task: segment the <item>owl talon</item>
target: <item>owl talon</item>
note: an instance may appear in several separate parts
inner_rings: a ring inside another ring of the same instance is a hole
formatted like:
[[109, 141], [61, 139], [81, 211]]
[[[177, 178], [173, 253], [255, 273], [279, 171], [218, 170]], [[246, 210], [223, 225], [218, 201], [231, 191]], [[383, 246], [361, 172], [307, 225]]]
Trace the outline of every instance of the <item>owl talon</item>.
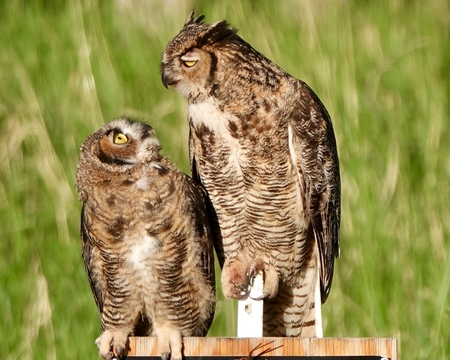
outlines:
[[259, 272], [262, 272], [264, 278], [264, 262], [262, 259], [258, 258], [251, 261], [248, 267], [247, 275], [249, 278], [249, 282], [250, 286], [253, 286], [253, 282], [255, 277], [257, 276]]
[[129, 332], [126, 330], [116, 331], [106, 330], [99, 336], [95, 342], [97, 346], [100, 355], [104, 360], [120, 359], [124, 358], [127, 354], [127, 348], [128, 336]]
[[248, 267], [247, 275], [249, 279], [250, 286], [252, 286], [255, 278], [257, 274], [261, 272], [263, 276], [263, 283], [264, 281], [263, 290], [263, 295], [256, 297], [252, 297], [252, 299], [257, 300], [261, 300], [267, 298], [272, 298], [277, 295], [278, 291], [278, 282], [279, 284], [278, 274], [275, 269], [272, 265], [266, 265], [260, 257], [251, 261]]
[[262, 292], [264, 293], [260, 296], [255, 296], [257, 297], [251, 296], [249, 297], [253, 300], [259, 301], [260, 300], [264, 300], [264, 299], [269, 297], [269, 294], [266, 292]]
[[119, 359], [123, 357], [124, 355], [125, 357], [125, 350], [126, 348], [124, 346], [118, 345], [116, 346], [115, 347], [115, 353]]
[[168, 360], [170, 356], [170, 352], [164, 352], [160, 354], [162, 360]]
[[162, 360], [169, 360], [169, 356], [171, 360], [182, 360], [182, 348], [183, 346], [181, 333], [178, 329], [174, 328], [169, 325], [157, 323], [154, 323], [154, 330], [157, 335], [158, 345], [159, 350], [160, 354]]

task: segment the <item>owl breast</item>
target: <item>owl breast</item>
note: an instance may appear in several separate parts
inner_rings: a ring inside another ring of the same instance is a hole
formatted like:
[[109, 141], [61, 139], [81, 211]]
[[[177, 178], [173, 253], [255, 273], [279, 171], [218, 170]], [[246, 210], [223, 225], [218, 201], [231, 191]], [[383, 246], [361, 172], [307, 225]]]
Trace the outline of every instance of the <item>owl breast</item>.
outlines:
[[[218, 110], [218, 105], [213, 98], [209, 98], [201, 103], [193, 103], [189, 105], [189, 113], [191, 125], [196, 129], [199, 129], [203, 127], [207, 128], [209, 132], [219, 135], [223, 138], [223, 144], [232, 148], [239, 148], [239, 142], [237, 138], [231, 136], [229, 128], [230, 122], [234, 122], [238, 120], [230, 114], [226, 114]], [[234, 154], [230, 160], [237, 162], [237, 158], [238, 154]]]
[[124, 241], [131, 245], [129, 247], [129, 252], [127, 255], [127, 260], [135, 270], [140, 271], [148, 271], [148, 263], [152, 257], [154, 257], [156, 253], [160, 247], [161, 242], [158, 238], [148, 235], [147, 230], [143, 228], [137, 234], [141, 233], [142, 235], [135, 236], [132, 234], [124, 237]]
[[[300, 271], [301, 263], [293, 267], [285, 265], [295, 263], [303, 249], [309, 227], [309, 220], [305, 210], [305, 204], [301, 191], [301, 177], [291, 159], [288, 147], [282, 148], [273, 140], [279, 138], [278, 129], [265, 129], [268, 135], [256, 136], [260, 127], [267, 127], [266, 123], [260, 121], [257, 114], [248, 117], [247, 121], [220, 111], [212, 98], [206, 101], [189, 105], [189, 116], [193, 139], [193, 145], [198, 173], [215, 207], [222, 233], [226, 258], [231, 259], [239, 253], [245, 252], [250, 259], [265, 253], [265, 261], [276, 266], [283, 275], [284, 280], [292, 279]], [[248, 134], [255, 136], [241, 136], [242, 131]], [[283, 136], [288, 137], [287, 131]]]

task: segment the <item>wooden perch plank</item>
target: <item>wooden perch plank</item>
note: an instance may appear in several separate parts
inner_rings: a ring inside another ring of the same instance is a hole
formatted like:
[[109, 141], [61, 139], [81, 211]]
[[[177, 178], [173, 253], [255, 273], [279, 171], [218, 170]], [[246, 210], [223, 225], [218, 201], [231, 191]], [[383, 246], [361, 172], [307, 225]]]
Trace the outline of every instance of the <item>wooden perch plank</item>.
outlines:
[[[200, 338], [202, 337], [186, 337], [184, 340], [184, 355], [189, 357], [200, 356], [232, 356], [238, 358], [249, 358], [249, 353], [260, 344], [265, 345], [271, 343], [264, 348], [271, 348], [276, 349], [271, 352], [264, 355], [264, 357], [281, 356], [346, 356], [382, 356], [393, 360], [397, 360], [397, 342], [395, 338], [279, 338], [281, 337], [273, 338], [268, 337], [264, 338], [236, 338], [214, 337]], [[130, 337], [130, 348], [129, 357], [136, 356], [159, 356], [156, 339], [152, 337]], [[259, 351], [256, 351], [253, 356], [257, 355]]]

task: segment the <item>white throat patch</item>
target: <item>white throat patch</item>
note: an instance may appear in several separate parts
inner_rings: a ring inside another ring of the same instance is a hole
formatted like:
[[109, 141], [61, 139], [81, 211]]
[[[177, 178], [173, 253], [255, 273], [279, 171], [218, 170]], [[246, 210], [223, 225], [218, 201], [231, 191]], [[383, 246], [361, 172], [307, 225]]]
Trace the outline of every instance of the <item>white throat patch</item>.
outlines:
[[189, 113], [193, 126], [196, 128], [203, 124], [217, 135], [223, 137], [229, 145], [237, 145], [238, 141], [230, 135], [230, 132], [228, 128], [229, 121], [234, 119], [219, 110], [218, 106], [212, 98], [209, 98], [202, 102], [189, 105]]

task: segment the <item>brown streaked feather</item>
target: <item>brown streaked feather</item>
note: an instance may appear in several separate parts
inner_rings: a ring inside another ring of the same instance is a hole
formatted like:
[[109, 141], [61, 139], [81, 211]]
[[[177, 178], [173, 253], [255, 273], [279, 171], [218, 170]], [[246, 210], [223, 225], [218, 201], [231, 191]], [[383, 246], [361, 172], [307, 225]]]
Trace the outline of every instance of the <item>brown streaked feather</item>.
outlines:
[[305, 193], [308, 208], [319, 250], [321, 268], [322, 302], [326, 300], [331, 286], [334, 269], [334, 259], [339, 256], [340, 191], [340, 184], [339, 165], [335, 139], [331, 121], [329, 114], [316, 94], [305, 83], [301, 82], [301, 91], [296, 110], [291, 116], [290, 126], [293, 130], [295, 148], [291, 150], [296, 152], [299, 161], [297, 165], [305, 181], [306, 188]]
[[202, 265], [202, 269], [206, 278], [210, 284], [215, 285], [214, 275], [214, 267], [213, 244], [210, 242], [212, 229], [209, 225], [209, 220], [207, 212], [207, 208], [205, 203], [206, 195], [203, 189], [196, 186], [190, 181], [186, 183], [186, 192], [187, 198], [192, 202], [192, 206], [194, 225], [197, 230], [198, 239], [201, 248], [206, 249], [201, 253]]
[[203, 184], [202, 184], [200, 176], [198, 172], [197, 165], [195, 157], [195, 151], [193, 141], [192, 130], [190, 127], [189, 132], [189, 153], [191, 169], [192, 178], [196, 183], [200, 185], [204, 193], [204, 200], [206, 204], [206, 211], [211, 229], [212, 236], [214, 244], [214, 249], [218, 258], [219, 264], [222, 269], [225, 260], [222, 237], [218, 218], [216, 212], [212, 203]]
[[93, 258], [93, 253], [92, 240], [90, 234], [89, 227], [89, 223], [85, 215], [85, 207], [83, 204], [81, 212], [81, 226], [82, 252], [82, 256], [84, 261], [85, 267], [92, 292], [98, 309], [101, 314], [103, 311], [103, 294], [101, 285], [96, 278], [93, 273], [93, 269], [97, 262]]

